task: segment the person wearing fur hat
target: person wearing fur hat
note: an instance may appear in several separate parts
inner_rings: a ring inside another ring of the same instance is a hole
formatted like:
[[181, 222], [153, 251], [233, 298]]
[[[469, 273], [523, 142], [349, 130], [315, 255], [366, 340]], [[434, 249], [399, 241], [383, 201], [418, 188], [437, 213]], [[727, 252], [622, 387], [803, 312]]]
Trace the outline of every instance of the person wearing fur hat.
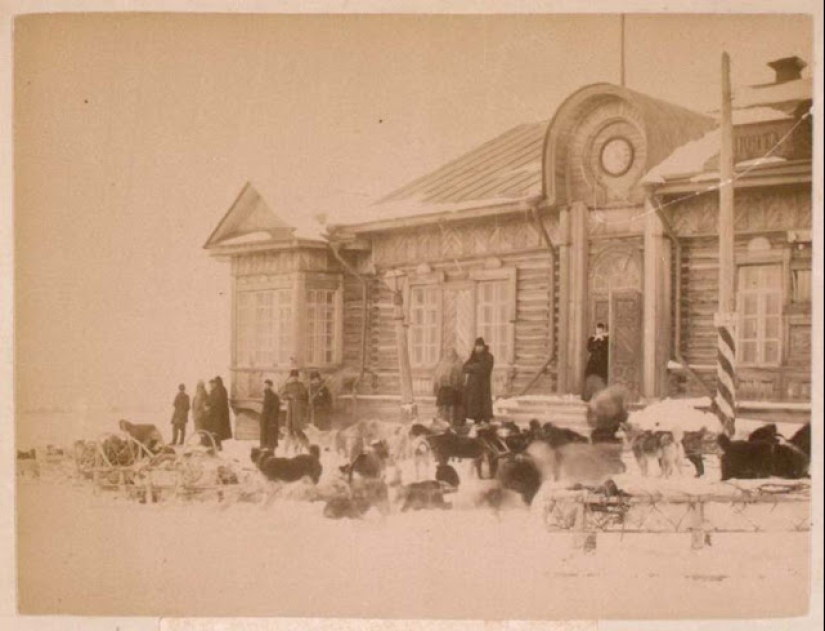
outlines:
[[483, 338], [479, 337], [475, 340], [474, 348], [468, 360], [464, 363], [463, 371], [466, 376], [466, 382], [464, 388], [464, 413], [465, 417], [473, 420], [477, 423], [485, 423], [491, 421], [493, 417], [491, 386], [491, 377], [494, 364], [494, 358]]

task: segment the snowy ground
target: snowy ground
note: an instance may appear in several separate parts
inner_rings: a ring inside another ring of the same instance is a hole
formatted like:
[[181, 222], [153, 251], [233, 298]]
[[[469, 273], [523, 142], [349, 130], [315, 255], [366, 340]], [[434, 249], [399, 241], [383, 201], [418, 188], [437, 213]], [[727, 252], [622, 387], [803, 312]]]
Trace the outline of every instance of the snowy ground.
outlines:
[[[106, 494], [94, 496], [87, 484], [49, 478], [18, 484], [18, 580], [21, 612], [35, 614], [60, 612], [83, 615], [312, 616], [319, 617], [560, 618], [787, 617], [804, 613], [808, 597], [809, 533], [715, 534], [711, 548], [691, 552], [689, 534], [600, 535], [597, 550], [589, 555], [575, 549], [570, 533], [550, 533], [544, 528], [537, 511], [514, 509], [495, 515], [489, 510], [470, 508], [466, 500], [475, 483], [466, 468], [459, 468], [465, 488], [450, 511], [392, 514], [385, 518], [371, 513], [362, 521], [330, 521], [321, 516], [322, 504], [284, 500], [268, 505], [236, 503], [222, 510], [212, 501], [143, 505]], [[230, 442], [223, 457], [245, 459], [249, 444]], [[326, 478], [335, 465], [327, 457]]]

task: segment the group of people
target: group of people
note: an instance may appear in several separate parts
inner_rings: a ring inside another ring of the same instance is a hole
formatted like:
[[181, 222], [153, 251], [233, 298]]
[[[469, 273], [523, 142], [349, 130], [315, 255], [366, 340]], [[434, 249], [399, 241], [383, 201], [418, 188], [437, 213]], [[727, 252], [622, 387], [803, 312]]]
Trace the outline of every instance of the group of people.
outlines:
[[[454, 348], [446, 352], [436, 367], [433, 379], [433, 386], [439, 417], [455, 426], [462, 426], [468, 418], [477, 423], [488, 423], [494, 418], [491, 379], [495, 360], [484, 339], [480, 336], [475, 341], [470, 357], [462, 362]], [[260, 423], [260, 448], [273, 450], [277, 447], [281, 433], [281, 403], [286, 402], [285, 435], [291, 439], [309, 423], [323, 431], [331, 428], [332, 397], [320, 374], [316, 371], [310, 372], [308, 389], [301, 380], [299, 370], [291, 370], [287, 379], [277, 393], [271, 379], [264, 380], [263, 405]], [[219, 375], [210, 381], [208, 391], [202, 381], [198, 382], [195, 394], [191, 402], [184, 384], [180, 385], [174, 404], [172, 445], [183, 445], [190, 409], [196, 430], [209, 432], [220, 450], [221, 441], [232, 438], [227, 391]], [[605, 325], [599, 323], [593, 336], [588, 339], [587, 347], [589, 358], [586, 366], [584, 399], [588, 400], [607, 385], [609, 341]]]
[[[331, 425], [332, 396], [317, 370], [310, 373], [309, 389], [301, 382], [299, 370], [291, 370], [287, 379], [278, 392], [274, 392], [272, 379], [264, 380], [263, 403], [260, 425], [260, 448], [273, 450], [277, 447], [281, 429], [281, 402], [286, 402], [285, 434], [292, 437], [311, 423], [321, 430], [328, 430]], [[232, 438], [229, 410], [229, 396], [220, 376], [209, 381], [209, 391], [203, 381], [198, 382], [195, 394], [191, 401], [184, 384], [179, 385], [173, 404], [174, 409], [171, 422], [173, 429], [172, 445], [184, 445], [190, 412], [194, 422], [195, 430], [209, 433], [220, 451], [222, 441]]]
[[493, 414], [491, 378], [494, 365], [494, 358], [483, 338], [478, 337], [469, 358], [462, 363], [455, 349], [450, 349], [442, 358], [436, 367], [433, 380], [433, 386], [439, 417], [455, 426], [462, 426], [468, 418], [478, 423], [484, 423], [492, 420]]
[[[483, 338], [478, 337], [470, 356], [465, 362], [461, 361], [455, 349], [448, 350], [436, 367], [433, 379], [433, 388], [440, 418], [456, 426], [463, 425], [468, 418], [478, 423], [491, 422], [493, 415], [491, 377], [494, 365], [494, 358]], [[584, 401], [588, 401], [598, 392], [606, 387], [608, 381], [609, 361], [609, 339], [606, 327], [603, 323], [597, 323], [594, 335], [590, 336], [587, 343], [588, 359], [585, 370], [585, 386], [583, 394]]]
[[198, 382], [195, 393], [191, 400], [187, 393], [185, 384], [180, 384], [173, 405], [174, 409], [171, 421], [173, 432], [172, 445], [183, 445], [186, 437], [186, 429], [191, 411], [195, 430], [207, 432], [212, 436], [216, 446], [220, 451], [222, 441], [232, 438], [229, 409], [229, 397], [220, 375], [209, 381], [209, 391], [202, 380]]
[[286, 411], [284, 433], [288, 440], [294, 440], [299, 432], [303, 432], [304, 428], [310, 423], [323, 432], [331, 428], [331, 419], [332, 399], [331, 394], [320, 374], [316, 371], [310, 372], [308, 389], [301, 381], [299, 370], [291, 370], [287, 379], [277, 393], [273, 389], [274, 385], [271, 379], [264, 380], [264, 395], [260, 426], [260, 449], [273, 450], [277, 447], [281, 433], [281, 401], [286, 402]]

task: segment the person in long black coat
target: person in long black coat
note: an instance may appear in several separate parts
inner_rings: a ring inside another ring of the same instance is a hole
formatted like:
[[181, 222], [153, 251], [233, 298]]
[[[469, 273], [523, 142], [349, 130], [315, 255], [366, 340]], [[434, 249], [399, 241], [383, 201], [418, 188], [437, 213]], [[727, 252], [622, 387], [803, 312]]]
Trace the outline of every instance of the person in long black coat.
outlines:
[[171, 421], [173, 428], [173, 432], [172, 445], [183, 445], [185, 440], [186, 427], [190, 409], [190, 399], [188, 395], [185, 391], [185, 385], [180, 383], [178, 392], [173, 403], [174, 410]]
[[265, 380], [263, 403], [263, 407], [260, 422], [260, 449], [274, 450], [278, 447], [279, 429], [280, 397], [272, 390], [273, 382], [270, 380]]
[[209, 394], [209, 430], [215, 439], [218, 449], [221, 449], [221, 441], [232, 438], [229, 409], [228, 394], [220, 376], [211, 381], [212, 388]]
[[318, 430], [326, 431], [331, 428], [332, 397], [330, 392], [320, 375], [317, 371], [313, 371], [310, 375], [309, 388], [309, 395], [310, 413], [312, 422]]
[[464, 387], [464, 413], [466, 418], [472, 419], [477, 423], [489, 421], [493, 418], [491, 384], [491, 377], [494, 364], [494, 358], [486, 344], [483, 338], [478, 338], [470, 356], [463, 366], [463, 371], [466, 376], [466, 383]]
[[608, 379], [609, 353], [609, 337], [604, 324], [598, 322], [595, 334], [588, 339], [587, 346], [589, 357], [585, 369], [585, 386], [582, 399], [589, 401], [598, 392], [606, 387]]

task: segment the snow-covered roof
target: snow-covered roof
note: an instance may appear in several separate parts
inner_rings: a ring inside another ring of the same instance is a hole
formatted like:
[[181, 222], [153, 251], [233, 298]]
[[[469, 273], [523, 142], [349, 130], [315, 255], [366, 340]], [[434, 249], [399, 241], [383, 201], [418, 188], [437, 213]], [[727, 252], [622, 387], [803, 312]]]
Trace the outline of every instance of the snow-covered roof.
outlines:
[[797, 80], [759, 86], [747, 86], [736, 89], [733, 95], [733, 107], [738, 108], [748, 108], [763, 105], [775, 105], [781, 103], [805, 101], [812, 99], [812, 78], [802, 78]]
[[642, 182], [651, 184], [664, 182], [666, 178], [678, 175], [684, 175], [702, 172], [707, 162], [719, 153], [720, 135], [718, 128], [709, 132], [697, 140], [689, 142], [676, 149], [671, 155], [652, 169], [643, 177]]
[[322, 242], [326, 241], [324, 226], [312, 216], [292, 212], [287, 209], [280, 209], [277, 213], [273, 212], [253, 184], [248, 182], [243, 188], [234, 202], [205, 244], [204, 248], [209, 249], [220, 246], [269, 243], [279, 243], [296, 240]]

